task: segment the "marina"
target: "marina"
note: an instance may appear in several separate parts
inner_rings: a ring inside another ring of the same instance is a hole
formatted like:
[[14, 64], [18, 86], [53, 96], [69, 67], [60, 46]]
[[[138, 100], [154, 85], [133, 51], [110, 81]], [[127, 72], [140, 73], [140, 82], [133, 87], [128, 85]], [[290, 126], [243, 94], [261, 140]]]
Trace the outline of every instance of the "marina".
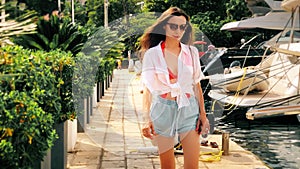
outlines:
[[[259, 118], [266, 118], [274, 116], [285, 116], [289, 115], [298, 118], [299, 112], [296, 108], [300, 101], [300, 79], [300, 69], [299, 64], [300, 52], [299, 50], [300, 44], [297, 30], [299, 30], [299, 9], [300, 1], [294, 0], [284, 0], [286, 1], [265, 1], [269, 4], [273, 2], [273, 6], [281, 6], [281, 10], [285, 15], [290, 14], [290, 19], [281, 21], [281, 17], [273, 18], [272, 24], [266, 17], [279, 12], [271, 10], [264, 16], [260, 16], [244, 20], [243, 22], [259, 19], [266, 22], [256, 25], [255, 28], [266, 29], [279, 29], [276, 24], [281, 25], [285, 22], [285, 26], [281, 27], [282, 32], [277, 35], [266, 43], [265, 47], [265, 51], [272, 51], [271, 54], [264, 53], [261, 62], [256, 65], [248, 66], [239, 63], [224, 69], [224, 73], [213, 74], [209, 75], [211, 89], [208, 94], [211, 99], [211, 112], [217, 111], [221, 114], [231, 113], [237, 109], [243, 109], [249, 112], [245, 115], [252, 120]], [[248, 27], [239, 27], [239, 30], [246, 29], [254, 29], [250, 26]], [[222, 29], [233, 30], [228, 28], [230, 23]], [[284, 37], [284, 41], [279, 40]], [[246, 62], [247, 55], [244, 58]]]
[[[159, 0], [143, 1], [139, 0], [115, 1], [79, 0], [81, 1], [3, 0], [1, 4], [1, 47], [0, 58], [1, 78], [0, 93], [1, 97], [0, 130], [0, 169], [157, 169], [161, 168], [174, 169], [230, 169], [300, 169], [300, 0], [163, 1]], [[158, 102], [156, 95], [168, 100]], [[172, 102], [170, 106], [163, 106], [164, 102]], [[199, 89], [199, 81], [203, 92], [194, 89]], [[157, 45], [157, 50], [149, 49]]]

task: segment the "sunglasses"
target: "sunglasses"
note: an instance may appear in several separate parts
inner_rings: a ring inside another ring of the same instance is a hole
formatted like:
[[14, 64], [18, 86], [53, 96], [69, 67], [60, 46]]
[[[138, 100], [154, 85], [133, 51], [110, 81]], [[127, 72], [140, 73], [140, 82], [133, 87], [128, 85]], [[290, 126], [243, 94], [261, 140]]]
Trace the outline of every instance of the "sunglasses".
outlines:
[[183, 31], [184, 31], [187, 26], [187, 24], [178, 25], [173, 23], [167, 23], [172, 31], [176, 31], [178, 28], [178, 26], [180, 30]]

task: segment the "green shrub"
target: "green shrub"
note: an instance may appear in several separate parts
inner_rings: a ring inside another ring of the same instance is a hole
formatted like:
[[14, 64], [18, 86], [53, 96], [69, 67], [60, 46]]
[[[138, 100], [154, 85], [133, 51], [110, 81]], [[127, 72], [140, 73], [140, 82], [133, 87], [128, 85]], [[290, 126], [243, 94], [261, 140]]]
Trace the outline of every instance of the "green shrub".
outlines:
[[93, 87], [95, 84], [95, 78], [99, 62], [98, 59], [91, 55], [86, 55], [82, 52], [81, 52], [77, 54], [75, 59], [76, 65], [74, 68], [73, 77], [72, 82], [73, 80], [73, 86], [72, 86], [74, 102], [77, 104], [79, 99], [80, 100], [87, 97], [92, 95], [93, 91]]
[[56, 136], [55, 130], [53, 128], [54, 121], [52, 115], [44, 111], [33, 98], [30, 97], [27, 92], [21, 92], [17, 90], [13, 90], [8, 93], [1, 92], [0, 95], [1, 99], [1, 103], [2, 111], [0, 119], [0, 131], [1, 135], [0, 152], [0, 159], [1, 167], [6, 168], [30, 168], [37, 161], [41, 161], [45, 155], [46, 151], [51, 147], [54, 140], [55, 140]]
[[76, 114], [74, 110], [72, 95], [72, 75], [74, 64], [74, 60], [69, 53], [58, 51], [45, 52], [41, 51], [32, 51], [23, 49], [17, 46], [7, 46], [0, 49], [0, 163], [2, 168], [32, 168], [33, 165], [42, 160], [47, 151], [53, 144], [57, 136], [54, 128], [54, 124], [70, 119], [76, 118]]

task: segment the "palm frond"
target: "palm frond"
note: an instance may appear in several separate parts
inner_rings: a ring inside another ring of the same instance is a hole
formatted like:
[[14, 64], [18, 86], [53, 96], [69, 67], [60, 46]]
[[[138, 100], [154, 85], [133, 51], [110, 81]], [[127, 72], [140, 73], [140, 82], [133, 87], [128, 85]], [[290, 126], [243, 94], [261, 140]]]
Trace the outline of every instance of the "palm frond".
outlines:
[[[0, 41], [7, 41], [10, 37], [18, 35], [26, 34], [30, 34], [35, 33], [36, 28], [36, 24], [34, 22], [35, 16], [34, 18], [35, 12], [29, 12], [19, 17], [14, 20], [8, 20], [0, 22]], [[6, 18], [10, 15], [8, 13], [7, 15], [1, 16], [0, 19], [5, 18]], [[3, 6], [0, 6], [0, 10], [3, 9]]]

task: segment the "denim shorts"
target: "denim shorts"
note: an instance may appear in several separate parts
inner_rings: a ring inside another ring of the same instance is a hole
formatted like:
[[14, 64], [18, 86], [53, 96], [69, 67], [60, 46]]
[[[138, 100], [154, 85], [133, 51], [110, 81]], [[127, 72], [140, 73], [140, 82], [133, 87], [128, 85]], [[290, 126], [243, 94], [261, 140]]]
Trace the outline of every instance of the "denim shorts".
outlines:
[[178, 110], [178, 106], [176, 101], [175, 100], [171, 100], [165, 99], [159, 96], [158, 97], [151, 107], [150, 116], [153, 123], [155, 132], [160, 135], [162, 136], [169, 137], [174, 137], [176, 132], [179, 134], [182, 133], [190, 131], [195, 130], [197, 121], [199, 117], [199, 107], [197, 99], [193, 96], [192, 95], [189, 99], [190, 105], [188, 106], [183, 107]]

